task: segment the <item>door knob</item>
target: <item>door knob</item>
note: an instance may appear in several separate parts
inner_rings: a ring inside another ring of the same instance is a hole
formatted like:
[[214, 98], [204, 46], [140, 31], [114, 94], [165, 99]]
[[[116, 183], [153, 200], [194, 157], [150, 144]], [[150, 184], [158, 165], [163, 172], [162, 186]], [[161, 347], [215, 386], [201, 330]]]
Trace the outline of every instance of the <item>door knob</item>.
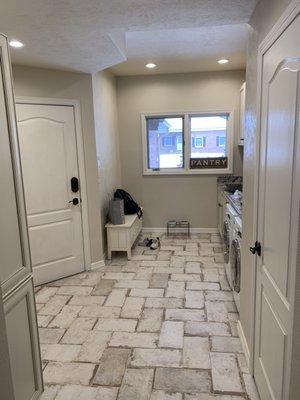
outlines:
[[68, 202], [71, 203], [74, 205], [78, 205], [79, 203], [79, 199], [75, 197], [74, 199], [73, 197], [73, 199]]
[[253, 247], [250, 247], [250, 252], [255, 255], [256, 253], [259, 256], [261, 256], [261, 243], [257, 241], [256, 241]]

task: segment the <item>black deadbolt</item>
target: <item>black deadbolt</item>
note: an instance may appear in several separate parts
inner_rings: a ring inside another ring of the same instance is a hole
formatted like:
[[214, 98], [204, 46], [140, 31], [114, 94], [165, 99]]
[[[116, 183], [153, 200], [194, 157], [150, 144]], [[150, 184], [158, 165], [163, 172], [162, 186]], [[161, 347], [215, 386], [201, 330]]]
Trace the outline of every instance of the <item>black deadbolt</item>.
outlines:
[[79, 203], [79, 199], [78, 198], [74, 198], [70, 201], [68, 202], [71, 203], [74, 205], [78, 205]]
[[71, 181], [71, 189], [73, 193], [75, 193], [79, 191], [79, 181], [77, 177], [72, 177], [70, 181]]

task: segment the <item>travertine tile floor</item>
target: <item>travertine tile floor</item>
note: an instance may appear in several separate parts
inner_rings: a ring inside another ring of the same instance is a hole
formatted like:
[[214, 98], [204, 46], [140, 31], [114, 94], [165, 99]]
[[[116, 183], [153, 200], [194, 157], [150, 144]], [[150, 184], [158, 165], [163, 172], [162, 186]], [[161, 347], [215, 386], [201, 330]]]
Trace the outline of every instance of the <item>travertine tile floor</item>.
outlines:
[[237, 331], [237, 313], [225, 275], [220, 237], [215, 234], [200, 234], [189, 237], [162, 237], [160, 250], [152, 251], [148, 248], [135, 246], [131, 262], [119, 256], [114, 258], [108, 265], [96, 271], [81, 274], [54, 282], [37, 289], [36, 297], [42, 356], [46, 389], [42, 397], [43, 400], [225, 400], [258, 399], [256, 388], [248, 371]]

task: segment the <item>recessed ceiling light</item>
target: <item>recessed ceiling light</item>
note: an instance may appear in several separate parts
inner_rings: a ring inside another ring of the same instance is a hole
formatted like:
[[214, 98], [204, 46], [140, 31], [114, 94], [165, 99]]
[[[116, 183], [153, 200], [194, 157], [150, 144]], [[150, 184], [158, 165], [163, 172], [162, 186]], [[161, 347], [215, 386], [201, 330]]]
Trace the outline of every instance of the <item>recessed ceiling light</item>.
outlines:
[[146, 67], [150, 69], [152, 69], [156, 67], [157, 65], [153, 63], [150, 63], [146, 64]]
[[229, 60], [227, 59], [222, 59], [218, 60], [218, 63], [221, 64], [225, 64], [229, 62]]
[[11, 40], [9, 43], [10, 46], [16, 48], [20, 48], [24, 46], [24, 44], [23, 43], [19, 41], [14, 39], [15, 40]]

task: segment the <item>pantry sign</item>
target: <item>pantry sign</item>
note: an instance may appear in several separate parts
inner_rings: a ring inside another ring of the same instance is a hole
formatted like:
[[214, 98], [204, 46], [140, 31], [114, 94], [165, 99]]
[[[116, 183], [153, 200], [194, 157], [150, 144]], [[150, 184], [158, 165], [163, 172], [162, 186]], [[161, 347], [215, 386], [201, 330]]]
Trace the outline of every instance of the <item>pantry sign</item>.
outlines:
[[214, 158], [208, 157], [210, 158], [190, 158], [190, 169], [223, 169], [227, 168], [228, 164], [228, 158], [226, 157], [218, 157]]

